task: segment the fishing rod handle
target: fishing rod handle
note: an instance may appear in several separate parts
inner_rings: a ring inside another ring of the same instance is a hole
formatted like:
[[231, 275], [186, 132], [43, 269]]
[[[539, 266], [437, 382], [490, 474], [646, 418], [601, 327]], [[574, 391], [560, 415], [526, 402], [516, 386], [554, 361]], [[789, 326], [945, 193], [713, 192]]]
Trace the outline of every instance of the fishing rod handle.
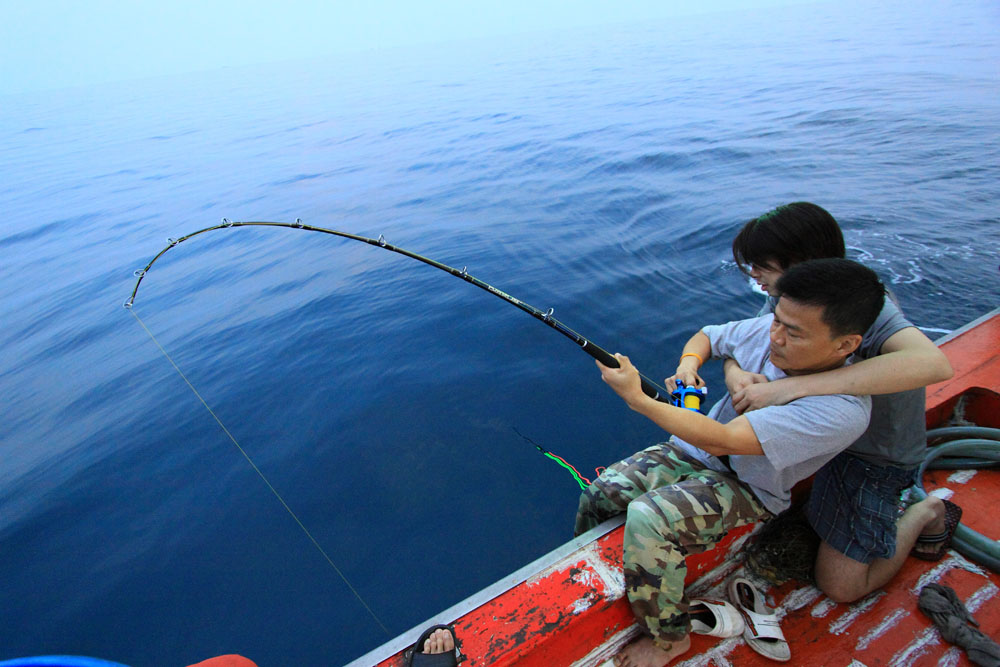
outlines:
[[[583, 349], [594, 358], [604, 365], [611, 368], [619, 368], [620, 365], [617, 359], [608, 352], [598, 346], [588, 342], [588, 343]], [[642, 391], [648, 396], [661, 402], [672, 403], [670, 395], [665, 396], [648, 380], [640, 374], [640, 380]]]

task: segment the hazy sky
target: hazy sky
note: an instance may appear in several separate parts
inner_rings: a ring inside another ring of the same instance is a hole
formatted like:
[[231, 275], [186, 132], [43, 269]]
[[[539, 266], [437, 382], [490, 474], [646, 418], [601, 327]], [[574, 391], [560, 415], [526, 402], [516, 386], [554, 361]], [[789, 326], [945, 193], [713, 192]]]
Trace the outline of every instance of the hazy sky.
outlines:
[[0, 0], [0, 94], [179, 73], [369, 49], [376, 49], [553, 29], [655, 19], [702, 12], [743, 10], [758, 7], [800, 3], [808, 0], [478, 0], [287, 0], [283, 2], [242, 0]]

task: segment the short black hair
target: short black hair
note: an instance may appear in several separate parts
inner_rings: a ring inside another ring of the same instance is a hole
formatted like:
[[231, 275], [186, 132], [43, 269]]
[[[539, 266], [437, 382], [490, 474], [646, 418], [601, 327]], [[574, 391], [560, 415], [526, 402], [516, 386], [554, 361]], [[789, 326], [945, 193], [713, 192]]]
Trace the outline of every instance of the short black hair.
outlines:
[[750, 265], [786, 270], [794, 264], [812, 259], [845, 257], [845, 245], [841, 229], [832, 215], [820, 206], [807, 202], [794, 202], [776, 208], [745, 223], [733, 241], [732, 246], [733, 257], [741, 271], [748, 272]]
[[823, 307], [822, 319], [830, 328], [833, 337], [852, 334], [863, 335], [874, 323], [883, 307], [886, 292], [885, 287], [873, 270], [855, 261], [839, 258], [809, 260], [796, 264], [782, 274], [775, 286], [782, 297], [787, 297], [799, 303]]

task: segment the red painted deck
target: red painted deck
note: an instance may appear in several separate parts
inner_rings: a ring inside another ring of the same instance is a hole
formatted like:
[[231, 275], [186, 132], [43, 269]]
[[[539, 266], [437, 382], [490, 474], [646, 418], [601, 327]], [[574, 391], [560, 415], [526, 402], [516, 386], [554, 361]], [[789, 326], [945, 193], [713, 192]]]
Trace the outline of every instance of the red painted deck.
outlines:
[[[638, 632], [625, 597], [622, 576], [622, 529], [620, 525], [599, 537], [575, 542], [513, 575], [509, 584], [491, 588], [351, 663], [352, 667], [402, 665], [401, 651], [430, 623], [454, 622], [470, 666], [554, 667], [602, 665]], [[776, 608], [792, 650], [792, 664], [855, 667], [930, 665], [970, 665], [963, 651], [944, 642], [929, 619], [917, 607], [917, 593], [928, 582], [952, 586], [990, 637], [1000, 638], [1000, 577], [952, 551], [940, 563], [929, 563], [911, 558], [888, 587], [850, 605], [835, 604], [814, 587], [790, 584], [767, 591], [770, 604]], [[958, 410], [981, 426], [1000, 427], [1000, 309], [939, 342], [955, 369], [955, 378], [927, 389], [928, 427], [940, 425]], [[928, 472], [924, 480], [926, 490], [952, 499], [964, 508], [963, 524], [992, 538], [1000, 535], [1000, 523], [993, 512], [1000, 504], [1000, 471], [945, 471]], [[688, 589], [696, 594], [724, 597], [724, 582], [742, 569], [735, 556], [749, 535], [749, 528], [731, 533], [715, 550], [689, 558]], [[675, 665], [775, 665], [751, 650], [741, 638], [718, 640], [694, 635], [690, 652]]]

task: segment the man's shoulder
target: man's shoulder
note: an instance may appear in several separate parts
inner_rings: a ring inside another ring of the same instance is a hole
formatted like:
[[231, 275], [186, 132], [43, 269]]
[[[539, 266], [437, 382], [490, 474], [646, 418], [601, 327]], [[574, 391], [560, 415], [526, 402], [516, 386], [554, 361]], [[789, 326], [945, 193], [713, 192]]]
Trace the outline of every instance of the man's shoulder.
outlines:
[[903, 314], [893, 295], [887, 294], [882, 308], [874, 323], [865, 333], [857, 353], [864, 358], [870, 358], [880, 354], [882, 346], [889, 338], [900, 330], [914, 326]]
[[[837, 453], [846, 449], [862, 434], [867, 426], [870, 414], [870, 398], [844, 395], [826, 395], [801, 398], [781, 406], [772, 406], [745, 413], [769, 462], [777, 469], [793, 468], [804, 465], [808, 466], [808, 461], [825, 461]], [[816, 466], [808, 469], [807, 474], [815, 470]]]
[[856, 408], [869, 413], [871, 409], [871, 397], [867, 395], [833, 394], [822, 394], [824, 395], [805, 396], [789, 402], [787, 406], [796, 406], [801, 409], [815, 410], [832, 409], [852, 409]]
[[745, 413], [752, 425], [756, 422], [766, 423], [776, 430], [783, 431], [794, 437], [821, 437], [849, 444], [858, 438], [866, 429], [871, 415], [871, 398], [867, 396], [856, 396], [844, 394], [828, 394], [799, 398], [784, 405], [770, 406], [758, 410]]
[[756, 339], [760, 332], [768, 330], [774, 315], [770, 313], [762, 316], [727, 322], [723, 324], [705, 326], [701, 330], [711, 338], [725, 338], [735, 341], [750, 339]]
[[722, 325], [706, 326], [701, 330], [709, 338], [713, 357], [729, 357], [735, 359], [743, 369], [759, 373], [766, 359], [769, 343], [769, 330], [773, 315], [730, 322]]
[[[775, 408], [784, 408], [789, 415], [800, 415], [818, 412], [842, 411], [852, 413], [859, 411], [867, 415], [871, 410], [871, 396], [863, 395], [858, 396], [846, 394], [823, 394], [806, 396], [796, 399], [784, 405], [776, 406], [768, 406]], [[777, 414], [783, 414], [780, 410]]]

